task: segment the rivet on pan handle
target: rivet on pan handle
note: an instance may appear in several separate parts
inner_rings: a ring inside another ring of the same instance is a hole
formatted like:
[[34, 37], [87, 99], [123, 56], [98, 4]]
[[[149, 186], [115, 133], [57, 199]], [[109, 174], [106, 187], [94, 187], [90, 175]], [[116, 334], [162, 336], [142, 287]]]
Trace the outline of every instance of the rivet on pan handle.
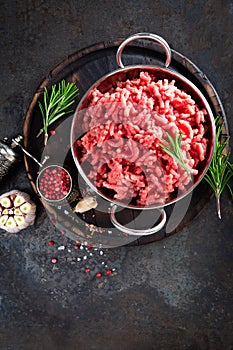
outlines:
[[164, 49], [166, 53], [166, 58], [165, 67], [167, 67], [170, 65], [171, 59], [171, 50], [167, 42], [161, 37], [155, 34], [149, 33], [138, 33], [129, 37], [122, 42], [117, 51], [116, 56], [117, 64], [122, 68], [124, 68], [124, 63], [123, 65], [121, 57], [123, 49], [130, 43], [130, 42], [141, 39], [147, 39], [152, 40], [160, 44]]
[[131, 235], [142, 236], [149, 235], [157, 232], [161, 230], [164, 226], [166, 222], [166, 213], [164, 209], [157, 209], [160, 211], [161, 215], [161, 219], [159, 223], [151, 228], [147, 229], [133, 229], [123, 226], [125, 225], [120, 224], [116, 218], [115, 213], [118, 207], [117, 205], [112, 205], [110, 216], [112, 224], [119, 230], [123, 232]]

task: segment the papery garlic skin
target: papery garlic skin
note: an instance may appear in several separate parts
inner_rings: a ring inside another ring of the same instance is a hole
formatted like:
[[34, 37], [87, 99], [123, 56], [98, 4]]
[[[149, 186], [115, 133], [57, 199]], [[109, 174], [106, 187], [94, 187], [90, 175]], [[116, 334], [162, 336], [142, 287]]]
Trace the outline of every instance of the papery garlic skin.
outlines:
[[79, 213], [83, 213], [92, 209], [96, 208], [98, 203], [97, 202], [95, 197], [90, 196], [86, 196], [80, 200], [77, 204], [74, 209], [75, 212]]

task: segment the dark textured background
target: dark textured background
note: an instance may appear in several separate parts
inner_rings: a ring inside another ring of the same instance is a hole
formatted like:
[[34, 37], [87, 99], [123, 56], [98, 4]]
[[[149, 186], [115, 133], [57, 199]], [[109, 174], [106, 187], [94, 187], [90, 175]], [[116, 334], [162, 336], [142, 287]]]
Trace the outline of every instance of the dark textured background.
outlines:
[[[0, 350], [71, 350], [76, 349], [85, 350], [94, 349], [98, 350], [205, 349], [233, 350], [233, 309], [232, 304], [233, 286], [232, 245], [232, 205], [228, 193], [224, 193], [222, 200], [222, 222], [217, 218], [213, 199], [188, 227], [167, 239], [149, 245], [106, 250], [102, 257], [97, 250], [89, 261], [95, 273], [100, 269], [103, 262], [116, 269], [113, 275], [97, 280], [93, 274], [84, 273], [85, 265], [74, 260], [82, 253], [74, 250], [74, 243], [60, 234], [50, 222], [43, 208], [39, 204], [35, 225], [15, 236], [0, 231]], [[217, 90], [225, 109], [231, 134], [233, 130], [233, 87], [232, 66], [233, 2], [229, 0], [219, 1], [111, 1], [64, 1], [0, 0], [0, 47], [1, 69], [0, 100], [0, 137], [11, 136], [21, 132], [24, 118], [31, 99], [39, 84], [51, 69], [62, 60], [77, 50], [96, 43], [125, 37], [137, 32], [147, 31], [163, 36], [174, 49], [188, 57], [205, 73]], [[16, 173], [0, 186], [0, 194], [9, 189], [18, 188], [33, 194], [22, 163]], [[50, 258], [54, 255], [58, 256], [58, 263], [52, 266]], [[57, 251], [57, 247], [64, 244], [67, 248], [63, 251]], [[56, 242], [54, 247], [47, 245], [50, 238]]]

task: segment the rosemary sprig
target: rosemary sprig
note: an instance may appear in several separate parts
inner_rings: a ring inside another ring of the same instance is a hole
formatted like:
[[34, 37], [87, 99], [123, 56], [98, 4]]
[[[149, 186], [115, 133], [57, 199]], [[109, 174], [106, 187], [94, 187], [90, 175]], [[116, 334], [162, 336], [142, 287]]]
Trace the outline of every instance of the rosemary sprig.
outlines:
[[[229, 162], [228, 163], [228, 167], [232, 175], [230, 176], [233, 177], [233, 163]], [[232, 189], [230, 185], [228, 182], [227, 186], [230, 193], [230, 195], [233, 201], [233, 187]]]
[[50, 96], [47, 87], [44, 88], [43, 104], [38, 100], [39, 107], [42, 115], [43, 124], [43, 128], [39, 132], [37, 136], [38, 138], [44, 132], [44, 145], [48, 144], [47, 143], [48, 137], [48, 127], [57, 120], [64, 115], [72, 112], [72, 110], [67, 110], [67, 108], [71, 106], [74, 102], [79, 93], [77, 86], [73, 83], [66, 83], [64, 79], [61, 82], [52, 86], [51, 92]]
[[163, 141], [167, 143], [165, 144], [167, 145], [159, 143], [159, 146], [170, 156], [179, 164], [182, 166], [185, 171], [189, 174], [190, 172], [190, 170], [186, 165], [184, 161], [184, 157], [181, 150], [182, 133], [178, 134], [176, 131], [175, 138], [174, 140], [170, 134], [166, 132], [166, 133], [168, 141], [169, 142]]
[[223, 126], [220, 122], [220, 118], [218, 116], [215, 121], [216, 127], [216, 136], [215, 147], [211, 163], [208, 170], [207, 174], [205, 175], [205, 179], [209, 184], [215, 194], [217, 205], [217, 211], [219, 219], [221, 219], [221, 214], [220, 197], [226, 185], [233, 197], [233, 192], [229, 184], [229, 180], [233, 175], [233, 164], [229, 160], [230, 156], [230, 152], [228, 149], [229, 136], [223, 141], [221, 141], [221, 134]]

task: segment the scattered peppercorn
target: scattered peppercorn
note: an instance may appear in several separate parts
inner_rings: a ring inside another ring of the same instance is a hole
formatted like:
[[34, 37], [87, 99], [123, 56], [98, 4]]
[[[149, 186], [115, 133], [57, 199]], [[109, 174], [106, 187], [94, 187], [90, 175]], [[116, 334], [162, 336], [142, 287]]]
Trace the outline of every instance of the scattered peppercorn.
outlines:
[[101, 272], [97, 272], [99, 273], [96, 273], [96, 278], [101, 278], [102, 276]]

